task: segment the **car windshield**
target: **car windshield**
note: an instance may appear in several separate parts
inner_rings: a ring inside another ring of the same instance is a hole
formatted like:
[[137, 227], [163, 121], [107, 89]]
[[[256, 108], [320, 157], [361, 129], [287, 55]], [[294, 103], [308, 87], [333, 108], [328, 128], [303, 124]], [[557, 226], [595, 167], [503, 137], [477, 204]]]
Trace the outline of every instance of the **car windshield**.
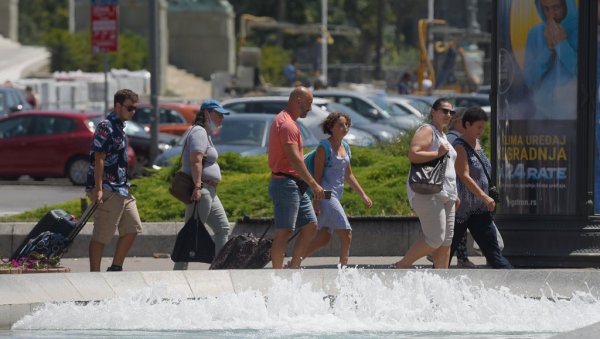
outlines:
[[262, 146], [266, 124], [264, 120], [237, 120], [229, 119], [231, 120], [224, 119], [222, 128], [217, 133], [212, 136], [213, 142], [220, 145], [230, 145], [253, 146]]
[[415, 99], [406, 99], [410, 105], [417, 109], [420, 112], [425, 115], [429, 113], [431, 109], [431, 105], [421, 100]]
[[352, 124], [363, 125], [372, 123], [367, 119], [351, 108], [347, 106], [337, 103], [331, 102], [326, 105], [327, 110], [330, 112], [341, 112], [349, 116], [352, 120]]
[[124, 130], [127, 135], [144, 135], [147, 133], [142, 126], [132, 121], [126, 121], [125, 124]]

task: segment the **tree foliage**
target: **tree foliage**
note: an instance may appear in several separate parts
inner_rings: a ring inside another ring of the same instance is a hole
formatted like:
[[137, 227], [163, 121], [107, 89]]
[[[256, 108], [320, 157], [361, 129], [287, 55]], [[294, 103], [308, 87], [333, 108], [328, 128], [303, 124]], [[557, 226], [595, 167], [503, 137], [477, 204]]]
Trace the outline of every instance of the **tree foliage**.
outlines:
[[69, 18], [68, 7], [68, 0], [22, 0], [18, 2], [19, 10], [19, 28], [19, 40], [22, 44], [31, 45], [41, 45], [45, 34], [52, 29], [68, 29], [68, 22]]
[[[103, 58], [102, 54], [92, 52], [90, 32], [84, 32], [71, 33], [66, 30], [60, 29], [53, 29], [44, 34], [42, 42], [47, 46], [51, 54], [51, 71], [59, 71], [80, 70], [90, 72], [98, 72], [103, 71]], [[148, 67], [148, 47], [146, 41], [141, 37], [132, 33], [127, 32], [119, 34], [119, 45], [118, 52], [114, 53], [109, 53], [109, 64], [111, 68], [121, 68], [131, 70], [136, 70], [143, 69]]]
[[[333, 44], [328, 47], [329, 63], [359, 63], [372, 64], [374, 60], [378, 18], [377, 13], [377, 1], [369, 0], [329, 0], [328, 11], [328, 22], [332, 25], [344, 25], [358, 28], [361, 34], [354, 36], [335, 36]], [[416, 64], [416, 20], [426, 15], [426, 2], [417, 0], [383, 0], [384, 9], [383, 22], [383, 66], [396, 66], [400, 63], [407, 64], [411, 67]], [[279, 20], [279, 7], [282, 2], [285, 8], [283, 21], [297, 24], [316, 23], [321, 23], [321, 0], [296, 1], [276, 0], [249, 1], [243, 0], [228, 0], [233, 6], [236, 16], [236, 24], [239, 30], [239, 19], [241, 15], [246, 13], [258, 16], [268, 16]], [[314, 45], [316, 36], [308, 34], [291, 35], [286, 34], [282, 47], [296, 54]], [[265, 44], [275, 44], [277, 33], [274, 29], [270, 31], [254, 31], [249, 39], [251, 43], [261, 46]]]

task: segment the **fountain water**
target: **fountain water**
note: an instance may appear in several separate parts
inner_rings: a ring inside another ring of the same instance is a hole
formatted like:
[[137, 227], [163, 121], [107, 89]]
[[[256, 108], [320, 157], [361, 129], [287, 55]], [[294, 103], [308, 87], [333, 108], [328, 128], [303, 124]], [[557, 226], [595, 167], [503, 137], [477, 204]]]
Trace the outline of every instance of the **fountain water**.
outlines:
[[[47, 303], [14, 324], [11, 330], [0, 334], [28, 337], [68, 337], [89, 338], [107, 335], [123, 337], [161, 338], [174, 336], [190, 338], [203, 337], [227, 338], [288, 337], [350, 338], [411, 336], [416, 337], [496, 338], [547, 337], [555, 333], [564, 332], [600, 321], [600, 300], [588, 292], [575, 292], [570, 295], [551, 293], [540, 298], [529, 298], [514, 293], [507, 288], [488, 288], [465, 277], [447, 278], [424, 271], [409, 272], [395, 279], [382, 279], [385, 275], [372, 274], [372, 270], [342, 269], [324, 290], [303, 280], [302, 272], [295, 273], [288, 279], [272, 275], [273, 282], [266, 291], [249, 290], [196, 299], [180, 298], [163, 299], [170, 287], [163, 283], [116, 298], [86, 303]], [[335, 290], [337, 295], [329, 294]]]

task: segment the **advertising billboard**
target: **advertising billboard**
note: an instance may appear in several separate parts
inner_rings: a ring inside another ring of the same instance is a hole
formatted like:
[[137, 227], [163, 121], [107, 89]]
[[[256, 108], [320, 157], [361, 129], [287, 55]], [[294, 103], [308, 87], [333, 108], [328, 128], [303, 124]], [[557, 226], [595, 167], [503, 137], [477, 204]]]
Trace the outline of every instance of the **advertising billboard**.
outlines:
[[498, 213], [514, 215], [574, 215], [576, 211], [576, 190], [577, 142], [576, 133], [578, 114], [577, 105], [578, 22], [579, 3], [575, 0], [498, 0], [497, 49], [498, 53], [497, 138], [497, 178], [504, 200], [498, 208]]

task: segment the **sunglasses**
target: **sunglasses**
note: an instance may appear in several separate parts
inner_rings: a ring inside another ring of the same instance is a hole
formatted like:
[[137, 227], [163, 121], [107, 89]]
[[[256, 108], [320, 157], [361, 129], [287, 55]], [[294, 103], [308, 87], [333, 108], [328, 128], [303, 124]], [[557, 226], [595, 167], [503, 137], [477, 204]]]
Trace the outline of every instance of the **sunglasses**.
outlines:
[[448, 114], [453, 115], [457, 112], [455, 111], [450, 109], [444, 108], [440, 108], [437, 110], [440, 110], [444, 112], [444, 114]]
[[130, 112], [134, 111], [138, 108], [134, 105], [130, 105], [132, 106], [122, 106], [125, 108]]

